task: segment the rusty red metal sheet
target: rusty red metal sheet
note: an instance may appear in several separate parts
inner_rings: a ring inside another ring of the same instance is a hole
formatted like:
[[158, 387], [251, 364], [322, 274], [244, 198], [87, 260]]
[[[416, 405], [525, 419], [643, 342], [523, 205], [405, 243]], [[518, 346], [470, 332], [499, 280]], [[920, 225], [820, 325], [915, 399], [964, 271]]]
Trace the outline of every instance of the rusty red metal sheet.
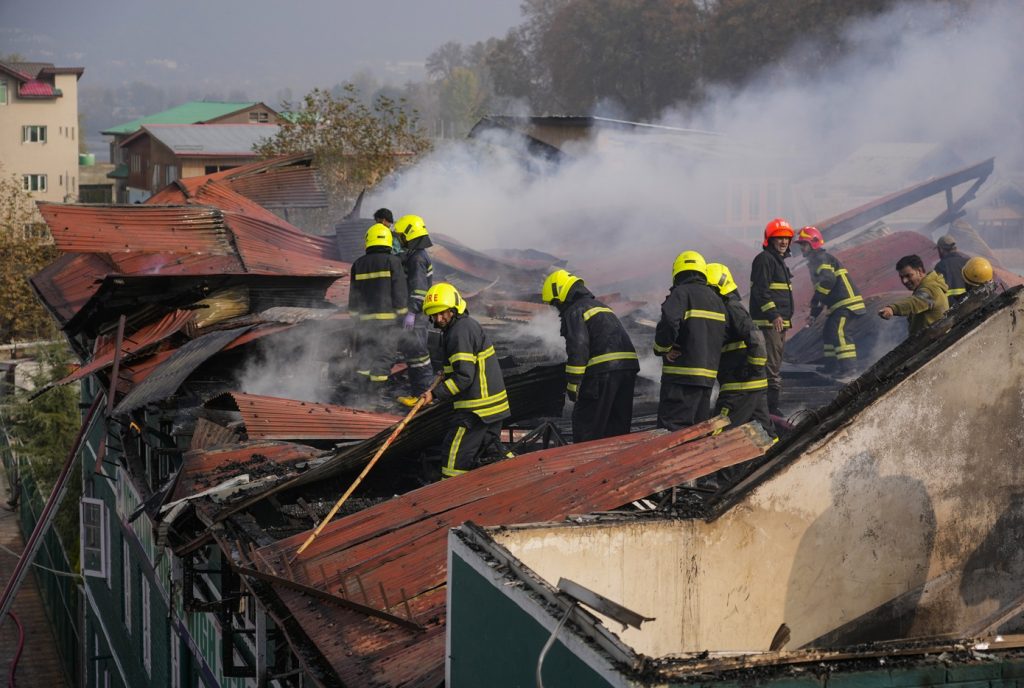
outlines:
[[249, 474], [252, 480], [269, 475], [280, 475], [290, 472], [289, 466], [318, 457], [323, 452], [309, 446], [282, 442], [264, 442], [243, 443], [221, 448], [190, 451], [184, 455], [182, 469], [171, 501], [202, 491], [242, 474]]
[[278, 575], [289, 575], [300, 582], [401, 615], [407, 602], [415, 619], [427, 632], [417, 634], [333, 605], [310, 605], [303, 595], [279, 588], [278, 594], [345, 685], [382, 686], [436, 686], [443, 680], [447, 530], [468, 520], [485, 525], [561, 520], [570, 514], [611, 509], [685, 481], [761, 455], [769, 442], [762, 432], [747, 425], [710, 437], [711, 423], [669, 434], [641, 433], [532, 453], [477, 469], [465, 475], [428, 486], [330, 523], [299, 559], [284, 563], [309, 534], [301, 534], [260, 549], [261, 560], [275, 568]]
[[334, 247], [314, 237], [289, 229], [281, 224], [268, 222], [242, 214], [228, 213], [229, 223], [240, 256], [248, 272], [260, 272], [305, 275], [335, 274], [339, 276], [347, 275], [350, 265], [331, 259], [334, 254]]
[[111, 261], [116, 265], [118, 273], [129, 275], [199, 275], [234, 274], [246, 272], [237, 255], [221, 255], [189, 254], [172, 252], [160, 253], [132, 252], [110, 254]]
[[[370, 412], [341, 406], [235, 392], [226, 394], [233, 402], [233, 406], [241, 413], [249, 440], [289, 439], [294, 440], [348, 440], [367, 439], [400, 421], [402, 417], [390, 414]], [[210, 401], [207, 405], [218, 405], [223, 400], [219, 397]]]
[[[122, 346], [122, 355], [127, 358], [158, 344], [179, 331], [194, 317], [194, 311], [173, 311], [157, 321], [147, 325], [137, 331], [125, 336]], [[97, 340], [98, 348], [91, 361], [81, 366], [71, 374], [53, 384], [64, 385], [111, 366], [115, 357], [115, 342], [109, 336]]]
[[98, 254], [79, 254], [69, 253], [61, 256], [30, 279], [32, 285], [42, 301], [62, 326], [93, 296], [101, 280], [107, 275], [119, 271], [106, 255]]
[[264, 207], [321, 208], [327, 207], [327, 198], [315, 169], [307, 166], [294, 166], [289, 168], [268, 170], [260, 174], [252, 174], [225, 181], [235, 192], [239, 193]]
[[212, 255], [231, 255], [233, 251], [224, 224], [223, 214], [215, 209], [196, 206], [86, 206], [49, 203], [39, 203], [38, 207], [48, 225], [59, 250], [70, 252], [114, 254], [124, 252], [163, 253], [186, 253]]

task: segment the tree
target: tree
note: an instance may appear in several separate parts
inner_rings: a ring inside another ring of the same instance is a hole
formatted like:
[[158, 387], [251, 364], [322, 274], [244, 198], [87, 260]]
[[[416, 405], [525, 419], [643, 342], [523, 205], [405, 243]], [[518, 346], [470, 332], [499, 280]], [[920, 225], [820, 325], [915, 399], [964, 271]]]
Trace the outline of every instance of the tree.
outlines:
[[18, 340], [52, 339], [56, 333], [52, 320], [37, 299], [27, 279], [56, 259], [58, 254], [46, 227], [37, 214], [30, 194], [24, 191], [21, 181], [12, 175], [6, 175], [0, 165], [0, 301], [5, 305], [0, 311], [0, 342], [7, 343]]
[[419, 129], [417, 112], [405, 110], [405, 102], [379, 94], [370, 107], [362, 102], [355, 87], [348, 83], [337, 97], [326, 91], [315, 89], [306, 96], [298, 110], [286, 103], [286, 109], [293, 110], [292, 116], [281, 123], [275, 136], [256, 147], [256, 152], [265, 157], [302, 152], [312, 152], [330, 196], [334, 213], [345, 211], [361, 190], [371, 186], [398, 167], [402, 163], [411, 162], [430, 148], [429, 140]]
[[487, 96], [481, 88], [476, 73], [464, 67], [458, 67], [453, 70], [452, 74], [441, 83], [440, 99], [441, 117], [448, 125], [448, 129], [456, 136], [464, 136], [479, 119]]
[[466, 66], [462, 45], [458, 42], [450, 41], [441, 46], [428, 56], [425, 62], [425, 67], [429, 76], [436, 79], [450, 79], [455, 69]]

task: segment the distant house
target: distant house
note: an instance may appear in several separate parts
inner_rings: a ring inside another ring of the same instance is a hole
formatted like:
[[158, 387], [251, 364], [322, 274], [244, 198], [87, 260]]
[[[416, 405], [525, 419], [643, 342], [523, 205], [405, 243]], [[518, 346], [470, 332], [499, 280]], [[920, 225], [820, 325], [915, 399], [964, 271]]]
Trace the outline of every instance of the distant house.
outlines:
[[81, 134], [78, 130], [78, 106], [77, 83], [85, 70], [80, 67], [57, 67], [50, 63], [0, 63], [0, 156], [4, 174], [16, 174], [34, 199], [58, 202], [78, 200], [78, 141]]
[[127, 139], [137, 134], [143, 125], [164, 124], [275, 124], [280, 122], [281, 117], [275, 110], [260, 102], [223, 102], [191, 101], [167, 110], [140, 118], [106, 129], [100, 133], [113, 137], [110, 143], [110, 161], [116, 165], [110, 176], [115, 182], [115, 202], [126, 203], [144, 199], [148, 194], [136, 187], [130, 194], [127, 181], [130, 173], [130, 161], [122, 146]]
[[120, 147], [128, 162], [126, 185], [129, 191], [146, 198], [177, 179], [204, 175], [233, 168], [258, 159], [253, 149], [258, 143], [275, 135], [279, 126], [270, 124], [196, 124], [192, 125], [146, 124], [122, 142]]

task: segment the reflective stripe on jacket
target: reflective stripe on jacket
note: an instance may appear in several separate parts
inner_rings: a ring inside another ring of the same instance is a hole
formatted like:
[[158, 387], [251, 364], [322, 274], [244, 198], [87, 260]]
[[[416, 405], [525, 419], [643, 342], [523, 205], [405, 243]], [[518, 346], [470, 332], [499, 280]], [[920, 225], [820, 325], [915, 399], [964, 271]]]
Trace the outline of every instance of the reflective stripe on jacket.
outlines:
[[353, 318], [361, 320], [375, 320], [392, 321], [407, 312], [407, 304], [408, 294], [405, 274], [400, 259], [391, 253], [389, 247], [371, 247], [366, 254], [356, 259], [351, 266], [350, 278], [349, 311]]
[[486, 422], [493, 422], [510, 417], [508, 398], [499, 364], [494, 349], [479, 323], [466, 314], [455, 317], [442, 336], [442, 350], [445, 362], [443, 383], [435, 387], [434, 396], [441, 400], [452, 399], [454, 408], [470, 410]]
[[716, 380], [721, 350], [724, 343], [726, 326], [725, 308], [720, 296], [707, 286], [704, 276], [692, 271], [684, 271], [677, 276], [676, 282], [661, 307], [662, 313], [655, 334], [654, 351], [656, 355], [664, 356], [674, 349], [681, 353], [674, 361], [663, 359], [661, 384], [681, 384], [711, 387]]
[[767, 351], [763, 334], [753, 322], [736, 291], [722, 297], [726, 311], [726, 334], [719, 365], [718, 378], [721, 392], [752, 391], [767, 389], [767, 378], [765, 368], [767, 361]]
[[585, 375], [621, 370], [639, 371], [638, 357], [632, 342], [618, 318], [609, 308], [595, 298], [582, 282], [576, 282], [570, 289], [559, 309], [561, 324], [561, 334], [565, 339], [567, 358], [566, 366], [567, 390], [576, 392]]
[[958, 252], [953, 252], [940, 259], [932, 270], [941, 275], [947, 286], [947, 295], [951, 305], [966, 297], [967, 287], [962, 274], [962, 270], [969, 258]]
[[751, 269], [750, 314], [754, 324], [760, 327], [769, 327], [776, 317], [782, 316], [785, 328], [790, 328], [793, 311], [793, 301], [791, 281], [792, 276], [783, 259], [770, 246], [765, 248], [754, 258]]
[[824, 307], [829, 315], [843, 307], [855, 314], [864, 313], [865, 305], [862, 296], [858, 293], [849, 276], [847, 271], [836, 257], [820, 248], [811, 252], [807, 260], [815, 290], [811, 303], [811, 316], [817, 316]]

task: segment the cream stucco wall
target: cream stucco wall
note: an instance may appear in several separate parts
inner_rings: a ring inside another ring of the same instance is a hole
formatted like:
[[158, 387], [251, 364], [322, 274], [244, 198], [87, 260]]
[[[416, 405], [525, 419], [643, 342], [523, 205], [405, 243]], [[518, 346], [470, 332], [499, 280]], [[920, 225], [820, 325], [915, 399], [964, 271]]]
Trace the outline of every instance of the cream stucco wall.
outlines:
[[[54, 83], [63, 95], [55, 99], [20, 99], [17, 95], [17, 81], [10, 77], [0, 74], [0, 79], [7, 81], [7, 104], [0, 104], [0, 162], [6, 175], [15, 174], [20, 179], [23, 174], [47, 174], [47, 192], [32, 192], [33, 199], [60, 202], [69, 197], [78, 199], [78, 146], [81, 133], [78, 129], [77, 79], [75, 74], [57, 74]], [[47, 143], [22, 143], [22, 129], [23, 125], [43, 125], [47, 127]]]
[[565, 576], [656, 620], [620, 634], [626, 643], [649, 656], [698, 651], [764, 651], [782, 622], [791, 628], [790, 650], [817, 640], [818, 645], [844, 646], [865, 640], [961, 633], [1024, 594], [1024, 462], [1024, 352], [1019, 331], [1024, 321], [1024, 306], [1018, 299], [922, 367], [792, 463], [747, 494], [744, 499], [714, 522], [640, 520], [623, 524], [515, 528], [495, 533], [495, 540], [552, 584]]

